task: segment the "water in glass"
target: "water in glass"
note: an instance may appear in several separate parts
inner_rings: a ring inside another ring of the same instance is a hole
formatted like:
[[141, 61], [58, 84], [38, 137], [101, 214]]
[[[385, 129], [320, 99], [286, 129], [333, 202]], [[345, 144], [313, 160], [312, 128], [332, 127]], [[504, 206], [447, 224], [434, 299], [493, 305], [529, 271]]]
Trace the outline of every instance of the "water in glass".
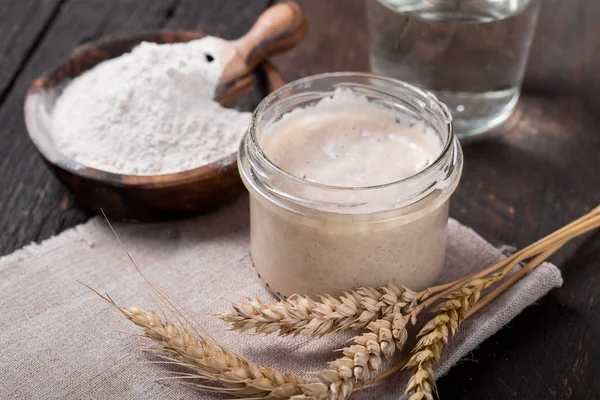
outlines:
[[460, 138], [470, 138], [487, 131], [505, 121], [511, 114], [518, 100], [529, 51], [540, 5], [539, 0], [367, 0], [367, 9], [370, 38], [370, 58], [371, 68], [374, 73], [400, 79], [433, 91], [452, 111], [455, 130]]

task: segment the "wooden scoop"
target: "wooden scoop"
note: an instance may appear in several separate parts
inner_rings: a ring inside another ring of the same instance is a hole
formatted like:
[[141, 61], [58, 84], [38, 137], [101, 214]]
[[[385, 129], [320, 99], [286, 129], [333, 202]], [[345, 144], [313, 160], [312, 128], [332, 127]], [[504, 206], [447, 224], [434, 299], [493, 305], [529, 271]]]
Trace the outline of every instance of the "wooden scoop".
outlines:
[[306, 19], [300, 7], [294, 2], [288, 1], [271, 6], [262, 13], [247, 34], [237, 40], [225, 42], [220, 55], [224, 61], [224, 70], [215, 93], [215, 99], [225, 106], [231, 106], [251, 90], [253, 81], [251, 75], [252, 71], [264, 60], [268, 57], [290, 49], [299, 43], [305, 36], [308, 28]]

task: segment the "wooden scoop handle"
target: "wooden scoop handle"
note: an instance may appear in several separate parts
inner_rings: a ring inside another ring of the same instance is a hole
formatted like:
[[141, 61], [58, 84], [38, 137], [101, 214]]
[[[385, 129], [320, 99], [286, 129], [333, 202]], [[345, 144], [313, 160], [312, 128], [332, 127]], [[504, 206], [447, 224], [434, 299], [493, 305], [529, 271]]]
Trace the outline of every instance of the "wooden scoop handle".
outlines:
[[298, 5], [292, 1], [288, 1], [274, 5], [263, 12], [247, 34], [232, 43], [245, 62], [248, 70], [252, 70], [262, 61], [266, 58], [273, 55], [287, 50], [293, 47], [303, 39], [307, 31], [308, 25], [304, 14]]
[[252, 80], [247, 78], [256, 67], [268, 57], [287, 50], [293, 47], [303, 39], [307, 31], [307, 21], [300, 7], [294, 1], [286, 1], [270, 7], [262, 13], [247, 34], [237, 40], [229, 42], [230, 46], [224, 47], [224, 69], [215, 92], [215, 99], [225, 106], [229, 106], [236, 103], [238, 99], [251, 89]]

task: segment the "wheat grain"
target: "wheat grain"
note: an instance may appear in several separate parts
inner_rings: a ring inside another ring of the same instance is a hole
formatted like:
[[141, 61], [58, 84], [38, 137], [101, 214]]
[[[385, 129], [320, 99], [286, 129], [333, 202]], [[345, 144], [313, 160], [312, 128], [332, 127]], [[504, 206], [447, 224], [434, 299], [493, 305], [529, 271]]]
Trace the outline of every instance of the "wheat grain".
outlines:
[[391, 284], [380, 289], [368, 288], [363, 288], [345, 293], [338, 298], [326, 295], [321, 297], [321, 301], [314, 301], [308, 297], [292, 296], [287, 300], [265, 303], [259, 300], [253, 300], [233, 305], [231, 310], [216, 317], [232, 324], [232, 330], [243, 332], [252, 330], [258, 333], [279, 333], [279, 335], [296, 335], [300, 334], [319, 337], [326, 334], [348, 329], [355, 330], [365, 329], [369, 324], [383, 318], [387, 315], [400, 312], [408, 307], [412, 307], [427, 296], [427, 292], [416, 293], [406, 288], [399, 288]]

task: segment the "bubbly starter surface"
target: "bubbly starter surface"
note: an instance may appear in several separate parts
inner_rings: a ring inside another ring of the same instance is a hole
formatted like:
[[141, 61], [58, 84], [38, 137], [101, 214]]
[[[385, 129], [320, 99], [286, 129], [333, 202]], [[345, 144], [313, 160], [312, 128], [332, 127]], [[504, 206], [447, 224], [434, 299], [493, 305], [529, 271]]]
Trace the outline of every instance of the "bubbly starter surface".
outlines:
[[[435, 283], [444, 264], [448, 202], [434, 208], [424, 205], [416, 206], [408, 213], [404, 210], [393, 211], [384, 218], [378, 213], [337, 215], [332, 219], [325, 213], [300, 214], [281, 207], [259, 196], [251, 196], [251, 247], [254, 264], [261, 277], [275, 294], [287, 296], [295, 293], [313, 295], [327, 294], [336, 295], [343, 291], [362, 286], [379, 286], [392, 283], [420, 290]], [[436, 159], [443, 148], [439, 138], [421, 122], [368, 102], [365, 98], [338, 89], [332, 97], [323, 99], [316, 105], [288, 113], [268, 128], [259, 138], [264, 153], [279, 167], [289, 173], [306, 180], [322, 184], [352, 188], [380, 185], [397, 181], [416, 174]], [[395, 199], [382, 199], [392, 204]]]
[[266, 155], [278, 166], [285, 171], [309, 181], [333, 186], [356, 187], [375, 186], [393, 182], [412, 176], [426, 167], [437, 158], [441, 150], [441, 143], [434, 133], [428, 132], [422, 121], [412, 121], [407, 117], [402, 118], [392, 111], [369, 104], [366, 99], [345, 91], [337, 91], [333, 98], [326, 98], [313, 107], [306, 109], [298, 109], [286, 115], [271, 127], [261, 140], [261, 146]]

